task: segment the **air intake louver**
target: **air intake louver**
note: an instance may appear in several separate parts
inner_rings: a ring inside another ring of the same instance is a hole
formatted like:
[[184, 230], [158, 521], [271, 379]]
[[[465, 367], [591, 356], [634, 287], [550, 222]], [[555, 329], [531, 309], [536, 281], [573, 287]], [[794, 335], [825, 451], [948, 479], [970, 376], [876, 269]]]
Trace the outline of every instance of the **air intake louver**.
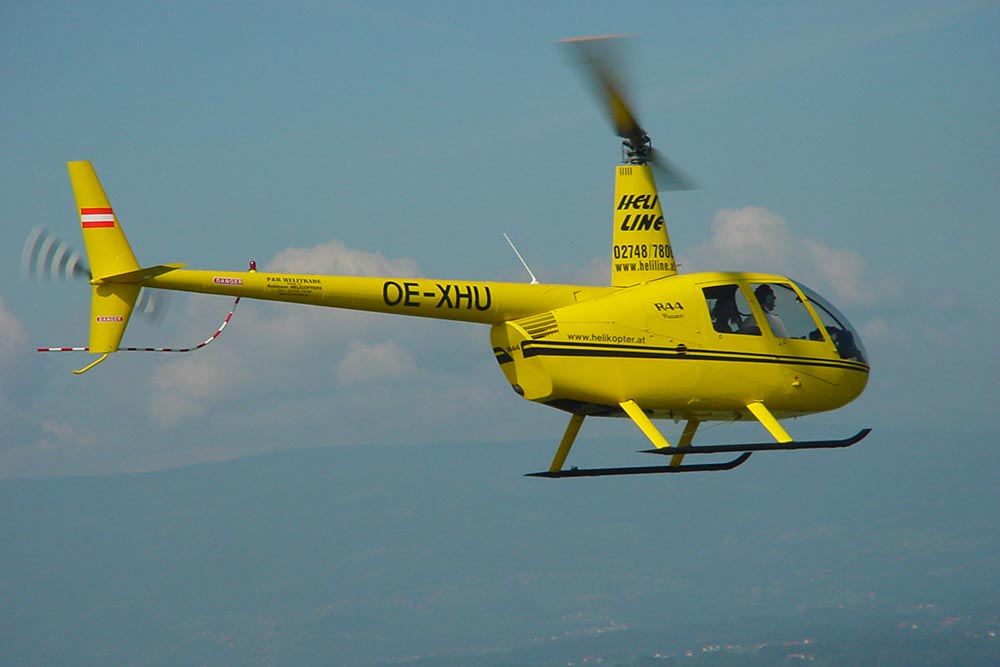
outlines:
[[550, 312], [521, 319], [516, 321], [516, 324], [522, 328], [533, 339], [540, 339], [558, 333], [558, 326], [553, 314]]

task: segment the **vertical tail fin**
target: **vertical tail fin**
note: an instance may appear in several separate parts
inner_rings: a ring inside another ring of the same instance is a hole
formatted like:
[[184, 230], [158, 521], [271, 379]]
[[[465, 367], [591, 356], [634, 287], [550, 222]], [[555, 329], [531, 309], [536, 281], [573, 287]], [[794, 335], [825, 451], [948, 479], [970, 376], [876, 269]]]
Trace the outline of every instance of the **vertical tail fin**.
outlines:
[[109, 353], [118, 350], [141, 287], [139, 284], [106, 283], [92, 285], [91, 318], [89, 340], [89, 352], [94, 353]]
[[120, 344], [141, 287], [137, 280], [118, 282], [104, 282], [105, 278], [138, 271], [140, 267], [91, 163], [87, 161], [68, 162], [68, 168], [78, 210], [82, 233], [91, 270], [92, 296], [89, 347], [91, 353], [104, 354], [116, 351]]
[[136, 270], [140, 267], [129, 244], [93, 167], [89, 161], [68, 162], [68, 169], [79, 213], [82, 233], [94, 280], [99, 280], [103, 278]]
[[632, 164], [616, 166], [614, 221], [611, 276], [611, 285], [618, 287], [628, 286], [677, 274], [676, 266], [652, 170], [648, 165]]

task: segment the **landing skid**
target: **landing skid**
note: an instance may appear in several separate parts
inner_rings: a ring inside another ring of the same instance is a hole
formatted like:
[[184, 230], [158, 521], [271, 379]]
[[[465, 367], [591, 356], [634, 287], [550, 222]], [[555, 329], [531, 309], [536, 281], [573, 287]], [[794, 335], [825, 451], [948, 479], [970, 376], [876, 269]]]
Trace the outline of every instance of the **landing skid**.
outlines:
[[567, 470], [548, 471], [527, 474], [524, 476], [553, 478], [576, 477], [588, 477], [649, 474], [720, 471], [732, 469], [742, 464], [751, 457], [752, 452], [745, 452], [731, 461], [719, 463], [629, 467], [607, 468], [595, 468], [585, 469], [571, 468]]
[[772, 442], [748, 444], [706, 445], [677, 447], [657, 449], [641, 450], [641, 453], [650, 453], [662, 455], [710, 454], [723, 453], [810, 449], [839, 448], [850, 447], [863, 439], [871, 432], [871, 428], [864, 428], [854, 435], [848, 438], [840, 440], [820, 440], [810, 441]]
[[[605, 468], [562, 468], [585, 418], [583, 414], [573, 414], [548, 471], [527, 474], [526, 476], [552, 478], [611, 476], [671, 473], [721, 471], [730, 470], [744, 464], [754, 452], [808, 449], [842, 448], [851, 446], [865, 438], [871, 432], [870, 428], [863, 429], [849, 438], [837, 440], [794, 441], [761, 402], [749, 403], [747, 408], [774, 438], [774, 442], [716, 445], [690, 445], [700, 422], [695, 419], [688, 420], [677, 446], [672, 446], [650, 420], [648, 416], [632, 399], [619, 404], [625, 412], [657, 448], [641, 452], [671, 456], [670, 465]], [[733, 453], [740, 455], [730, 461], [699, 464], [682, 464], [686, 455]]]

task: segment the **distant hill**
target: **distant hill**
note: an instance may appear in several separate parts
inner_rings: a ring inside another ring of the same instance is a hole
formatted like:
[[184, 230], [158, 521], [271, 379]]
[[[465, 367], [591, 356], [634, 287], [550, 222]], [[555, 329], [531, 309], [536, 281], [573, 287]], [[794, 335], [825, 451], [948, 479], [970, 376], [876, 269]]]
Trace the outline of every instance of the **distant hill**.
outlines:
[[[0, 663], [7, 665], [368, 665], [409, 660], [419, 664], [539, 664], [538, 647], [585, 647], [590, 642], [678, 647], [771, 629], [792, 637], [817, 614], [838, 613], [849, 619], [875, 619], [890, 630], [908, 618], [988, 617], [1000, 610], [1000, 461], [997, 434], [954, 436], [878, 432], [850, 451], [761, 453], [733, 472], [630, 478], [543, 480], [521, 476], [546, 466], [553, 443], [310, 449], [160, 472], [102, 477], [0, 481]], [[574, 456], [582, 464], [635, 464], [641, 441], [628, 443], [582, 442]]]

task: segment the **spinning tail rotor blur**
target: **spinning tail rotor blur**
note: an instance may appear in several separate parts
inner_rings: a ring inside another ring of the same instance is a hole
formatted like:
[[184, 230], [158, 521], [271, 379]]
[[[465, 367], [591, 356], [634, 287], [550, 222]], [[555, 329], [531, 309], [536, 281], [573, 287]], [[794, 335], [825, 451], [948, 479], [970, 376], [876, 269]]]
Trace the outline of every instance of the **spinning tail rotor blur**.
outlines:
[[[47, 281], [55, 282], [73, 280], [91, 281], [92, 275], [91, 270], [85, 258], [67, 243], [41, 226], [34, 228], [28, 235], [22, 252], [21, 265], [22, 277], [32, 282]], [[133, 311], [141, 313], [150, 323], [160, 324], [169, 310], [170, 300], [170, 292], [142, 289]]]

